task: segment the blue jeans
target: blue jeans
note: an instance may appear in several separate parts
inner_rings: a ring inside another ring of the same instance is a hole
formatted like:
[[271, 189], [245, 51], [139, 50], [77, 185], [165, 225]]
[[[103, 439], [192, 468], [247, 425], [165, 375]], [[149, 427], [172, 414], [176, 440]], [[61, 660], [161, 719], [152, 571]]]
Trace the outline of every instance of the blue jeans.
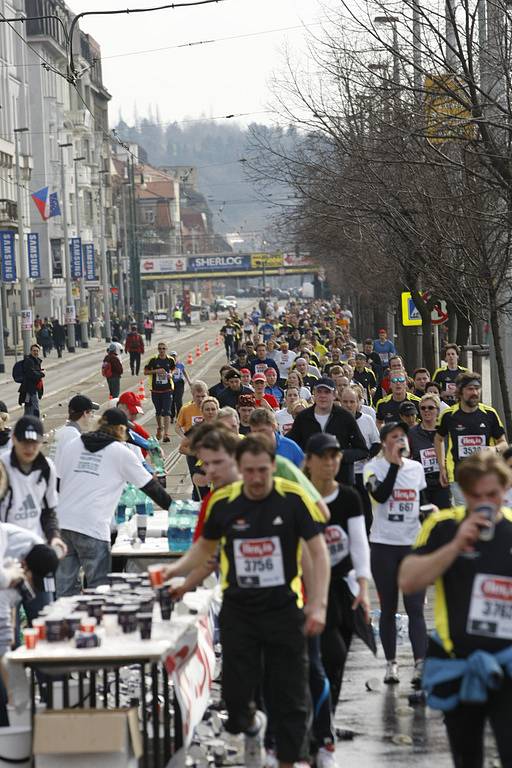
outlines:
[[26, 393], [24, 406], [25, 410], [25, 415], [32, 415], [38, 418], [40, 417], [39, 400], [37, 393], [31, 394]]
[[79, 594], [81, 590], [80, 573], [80, 567], [82, 567], [86, 578], [88, 587], [93, 588], [107, 583], [107, 575], [111, 569], [110, 542], [97, 539], [84, 534], [68, 530], [62, 530], [61, 533], [68, 549], [67, 555], [60, 563], [56, 576], [57, 597], [68, 596]]

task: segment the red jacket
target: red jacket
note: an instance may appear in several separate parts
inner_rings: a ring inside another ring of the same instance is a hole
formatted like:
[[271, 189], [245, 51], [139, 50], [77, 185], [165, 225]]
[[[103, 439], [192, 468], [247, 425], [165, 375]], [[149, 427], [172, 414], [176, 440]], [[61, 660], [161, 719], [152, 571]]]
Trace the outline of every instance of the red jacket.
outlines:
[[144, 344], [142, 336], [137, 332], [128, 332], [125, 343], [125, 352], [127, 353], [131, 352], [143, 354], [144, 352]]

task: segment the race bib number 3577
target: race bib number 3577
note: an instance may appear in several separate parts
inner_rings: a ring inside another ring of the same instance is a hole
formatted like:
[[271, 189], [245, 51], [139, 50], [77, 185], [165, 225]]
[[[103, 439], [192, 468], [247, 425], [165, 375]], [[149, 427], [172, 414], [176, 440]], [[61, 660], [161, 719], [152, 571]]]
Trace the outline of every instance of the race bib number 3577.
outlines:
[[491, 637], [508, 640], [512, 639], [512, 577], [484, 574], [477, 574], [474, 578], [467, 625], [467, 630], [469, 634]]
[[268, 537], [255, 539], [238, 539], [234, 541], [234, 557], [238, 587], [246, 588], [264, 588], [280, 586], [285, 584], [283, 561], [281, 543], [279, 537]]

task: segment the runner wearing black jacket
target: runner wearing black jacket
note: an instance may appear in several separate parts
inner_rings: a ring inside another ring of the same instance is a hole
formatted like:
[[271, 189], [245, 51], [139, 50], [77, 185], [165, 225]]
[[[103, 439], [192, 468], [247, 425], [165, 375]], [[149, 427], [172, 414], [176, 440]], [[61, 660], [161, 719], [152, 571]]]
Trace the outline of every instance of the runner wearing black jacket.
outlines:
[[316, 383], [314, 389], [315, 405], [304, 410], [298, 414], [287, 437], [293, 440], [305, 451], [309, 439], [313, 434], [324, 432], [335, 435], [340, 445], [342, 453], [341, 468], [336, 479], [340, 482], [354, 485], [354, 473], [353, 466], [354, 462], [368, 457], [368, 449], [354, 417], [346, 410], [334, 404], [335, 390], [335, 385], [332, 379], [323, 376]]

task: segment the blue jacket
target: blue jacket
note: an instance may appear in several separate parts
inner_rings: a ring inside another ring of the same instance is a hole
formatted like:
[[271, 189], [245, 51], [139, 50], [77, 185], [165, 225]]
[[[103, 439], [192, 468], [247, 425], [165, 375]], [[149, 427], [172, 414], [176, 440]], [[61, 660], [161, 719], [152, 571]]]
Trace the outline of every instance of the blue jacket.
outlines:
[[304, 453], [300, 447], [292, 440], [276, 432], [275, 434], [276, 440], [276, 451], [277, 455], [283, 456], [292, 462], [296, 467], [301, 468], [304, 460]]
[[[431, 708], [443, 711], [451, 711], [461, 703], [483, 704], [487, 701], [489, 691], [498, 690], [505, 674], [512, 678], [512, 645], [495, 654], [481, 650], [474, 651], [467, 659], [429, 657], [425, 661], [423, 675], [422, 686], [427, 694], [427, 703]], [[458, 692], [448, 696], [442, 697], [434, 693], [434, 688], [444, 683], [453, 681], [461, 679], [461, 685]]]

